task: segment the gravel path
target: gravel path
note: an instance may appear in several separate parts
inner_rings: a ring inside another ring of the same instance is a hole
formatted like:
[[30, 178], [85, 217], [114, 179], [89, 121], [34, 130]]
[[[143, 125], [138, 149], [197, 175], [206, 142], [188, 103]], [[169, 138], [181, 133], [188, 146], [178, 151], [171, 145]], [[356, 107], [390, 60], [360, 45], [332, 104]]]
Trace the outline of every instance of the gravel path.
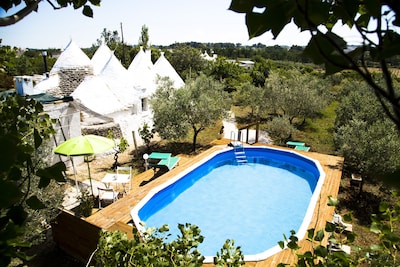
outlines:
[[[224, 132], [224, 138], [229, 139], [237, 139], [238, 132], [238, 128], [236, 127], [236, 123], [234, 114], [231, 111], [230, 116], [230, 118], [223, 120]], [[263, 131], [261, 131], [260, 130], [258, 143], [271, 144], [272, 144], [272, 141], [267, 132]], [[249, 142], [250, 144], [255, 142], [256, 130], [249, 130]], [[246, 140], [247, 131], [245, 130], [241, 130], [241, 138], [242, 140]]]

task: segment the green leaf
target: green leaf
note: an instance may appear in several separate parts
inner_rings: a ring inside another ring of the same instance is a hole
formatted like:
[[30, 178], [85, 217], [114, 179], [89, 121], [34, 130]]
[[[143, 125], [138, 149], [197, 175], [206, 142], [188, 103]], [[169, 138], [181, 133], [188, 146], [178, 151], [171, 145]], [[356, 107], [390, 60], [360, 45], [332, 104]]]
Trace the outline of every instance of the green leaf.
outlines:
[[370, 249], [373, 251], [380, 251], [384, 248], [380, 245], [374, 245], [376, 244], [372, 245], [371, 244]]
[[400, 35], [396, 32], [392, 31], [388, 31], [385, 35], [383, 41], [383, 46], [381, 56], [381, 58], [386, 59], [395, 56], [399, 54], [400, 46]]
[[379, 211], [382, 213], [387, 211], [389, 207], [389, 204], [386, 202], [381, 202], [379, 206]]
[[354, 242], [356, 236], [357, 235], [352, 232], [347, 232], [346, 234], [347, 242], [351, 243]]
[[325, 234], [324, 230], [319, 230], [315, 236], [314, 240], [317, 241], [322, 241], [324, 238]]
[[352, 217], [351, 213], [347, 213], [343, 215], [343, 220], [346, 222], [352, 222]]
[[370, 232], [377, 234], [380, 234], [381, 233], [380, 224], [373, 222], [370, 227]]
[[330, 75], [345, 69], [352, 69], [351, 62], [338, 52], [346, 48], [347, 43], [339, 36], [331, 32], [327, 32], [329, 33], [323, 34], [319, 33], [313, 36], [304, 51], [304, 54], [308, 55], [312, 59], [314, 63], [319, 64], [325, 64], [326, 74]]
[[12, 205], [18, 203], [18, 202], [23, 195], [15, 183], [8, 181], [0, 180], [0, 208], [7, 208]]
[[356, 21], [356, 24], [360, 26], [361, 27], [365, 28], [369, 25], [370, 19], [371, 19], [369, 15], [365, 14], [363, 14], [359, 16]]
[[380, 13], [381, 7], [380, 9], [381, 3], [381, 1], [379, 0], [364, 0], [363, 2], [366, 9], [368, 13], [372, 15], [375, 19], [376, 18], [380, 17]]
[[25, 222], [27, 218], [27, 214], [23, 207], [20, 205], [16, 206], [14, 206], [9, 209], [7, 213], [7, 216], [17, 225], [21, 225]]
[[68, 1], [66, 0], [57, 0], [57, 3], [62, 7], [66, 7], [68, 3]]
[[307, 231], [307, 235], [308, 239], [313, 240], [314, 237], [315, 229], [308, 229]]
[[1, 172], [5, 172], [9, 170], [11, 165], [13, 165], [17, 159], [19, 150], [18, 149], [17, 141], [15, 140], [15, 136], [5, 134], [5, 135], [1, 136], [0, 139], [0, 145], [1, 149], [0, 158], [0, 170]]
[[339, 2], [333, 6], [332, 11], [333, 11], [333, 15], [339, 20], [351, 27], [353, 26], [353, 22], [358, 13], [359, 6], [360, 4], [358, 0], [345, 0], [347, 1], [343, 1]]
[[41, 145], [43, 140], [42, 139], [42, 138], [37, 130], [38, 129], [34, 129], [34, 139], [35, 149], [36, 149]]
[[96, 6], [100, 6], [101, 0], [90, 0], [90, 2], [91, 4]]
[[268, 31], [271, 31], [275, 39], [287, 24], [291, 21], [292, 17], [291, 9], [289, 8], [288, 4], [283, 4], [280, 2], [274, 2], [274, 4], [270, 3], [262, 14], [258, 13], [250, 12], [246, 14], [246, 24], [248, 29], [249, 37], [251, 38], [259, 36]]
[[385, 233], [384, 238], [392, 242], [393, 243], [398, 243], [400, 242], [400, 238], [398, 234], [397, 236], [397, 234], [393, 232], [390, 232], [386, 234]]
[[336, 229], [336, 225], [335, 224], [330, 222], [326, 222], [325, 229], [325, 231], [329, 233], [333, 233]]
[[92, 19], [93, 15], [93, 11], [91, 7], [87, 5], [85, 5], [82, 12], [83, 14], [84, 15], [88, 17], [91, 17]]
[[38, 186], [39, 188], [43, 188], [47, 186], [50, 182], [53, 179], [57, 181], [58, 182], [64, 182], [66, 181], [63, 174], [66, 170], [66, 166], [63, 162], [59, 162], [47, 168], [46, 168], [38, 170], [35, 174], [40, 177], [39, 185]]
[[330, 14], [330, 3], [327, 1], [322, 1], [318, 0], [316, 1], [312, 1], [312, 4], [306, 5], [308, 8], [307, 12], [308, 16], [308, 21], [309, 19], [314, 29], [314, 25], [323, 25], [329, 20]]
[[293, 242], [291, 240], [288, 244], [287, 242], [287, 246], [289, 249], [296, 250], [300, 248], [297, 242]]
[[47, 207], [36, 197], [38, 196], [32, 196], [26, 200], [27, 205], [31, 208], [35, 210], [43, 209]]
[[253, 1], [239, 0], [232, 0], [230, 5], [229, 10], [239, 13], [247, 13], [252, 12], [252, 11], [254, 7], [254, 3]]
[[337, 198], [333, 198], [332, 196], [328, 196], [328, 201], [327, 205], [330, 206], [336, 206], [338, 205], [338, 201]]
[[315, 254], [320, 257], [326, 257], [328, 255], [328, 251], [326, 247], [319, 245], [315, 248]]

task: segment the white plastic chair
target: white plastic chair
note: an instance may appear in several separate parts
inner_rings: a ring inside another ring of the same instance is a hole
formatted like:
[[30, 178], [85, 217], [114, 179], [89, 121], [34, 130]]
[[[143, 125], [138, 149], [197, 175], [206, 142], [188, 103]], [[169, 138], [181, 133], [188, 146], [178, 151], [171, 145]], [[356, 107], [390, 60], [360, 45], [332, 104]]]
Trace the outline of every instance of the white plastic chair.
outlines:
[[[117, 166], [117, 177], [120, 174], [129, 174], [129, 182], [128, 189], [127, 191], [129, 192], [131, 190], [132, 174], [132, 168], [131, 166], [127, 167]], [[124, 190], [126, 191], [126, 189], [124, 185]], [[127, 193], [127, 192], [124, 192], [126, 193]]]
[[112, 188], [104, 188], [98, 187], [98, 191], [99, 209], [102, 209], [102, 201], [106, 202], [111, 203], [115, 202], [118, 198], [118, 193]]
[[337, 226], [341, 228], [345, 231], [352, 232], [352, 224], [344, 222], [341, 215], [334, 213], [332, 223], [336, 224]]

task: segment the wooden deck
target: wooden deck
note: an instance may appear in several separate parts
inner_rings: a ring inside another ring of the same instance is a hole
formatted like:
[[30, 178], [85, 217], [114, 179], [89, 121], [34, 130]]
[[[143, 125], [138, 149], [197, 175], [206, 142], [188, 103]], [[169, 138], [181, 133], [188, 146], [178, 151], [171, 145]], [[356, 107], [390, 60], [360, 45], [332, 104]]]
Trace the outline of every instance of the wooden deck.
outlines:
[[[130, 210], [153, 188], [160, 185], [186, 168], [211, 154], [216, 151], [225, 147], [229, 140], [219, 140], [214, 143], [215, 146], [195, 157], [190, 158], [179, 155], [181, 159], [177, 167], [163, 175], [155, 178], [153, 170], [149, 170], [134, 177], [132, 181], [132, 189], [126, 196], [114, 203], [86, 218], [86, 221], [100, 228], [110, 230], [119, 230], [130, 233], [132, 227], [126, 224], [131, 221]], [[343, 158], [311, 152], [296, 151], [300, 154], [303, 154], [320, 162], [326, 174], [325, 180], [318, 203], [317, 204], [310, 224], [308, 228], [313, 228], [320, 229], [324, 228], [326, 221], [331, 221], [334, 208], [327, 206], [328, 196], [337, 197], [342, 173]], [[245, 266], [254, 266], [258, 267], [271, 266], [275, 266], [279, 263], [288, 263], [293, 262], [293, 254], [288, 250], [284, 250], [264, 260], [257, 262], [247, 262]], [[300, 244], [303, 249], [310, 249], [308, 241], [301, 241]], [[214, 266], [211, 264], [206, 264], [203, 266]]]

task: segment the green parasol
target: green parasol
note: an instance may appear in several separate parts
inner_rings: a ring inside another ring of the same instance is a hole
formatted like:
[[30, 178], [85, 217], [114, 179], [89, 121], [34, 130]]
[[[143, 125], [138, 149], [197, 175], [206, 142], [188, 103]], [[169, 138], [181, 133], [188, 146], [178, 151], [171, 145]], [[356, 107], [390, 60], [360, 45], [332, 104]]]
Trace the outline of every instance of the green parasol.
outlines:
[[64, 142], [55, 148], [54, 151], [57, 155], [58, 154], [71, 157], [74, 156], [85, 156], [88, 167], [88, 171], [92, 194], [93, 196], [93, 188], [91, 178], [89, 162], [87, 159], [87, 156], [99, 153], [105, 152], [115, 147], [115, 142], [111, 139], [105, 137], [94, 135], [84, 135], [69, 139]]

